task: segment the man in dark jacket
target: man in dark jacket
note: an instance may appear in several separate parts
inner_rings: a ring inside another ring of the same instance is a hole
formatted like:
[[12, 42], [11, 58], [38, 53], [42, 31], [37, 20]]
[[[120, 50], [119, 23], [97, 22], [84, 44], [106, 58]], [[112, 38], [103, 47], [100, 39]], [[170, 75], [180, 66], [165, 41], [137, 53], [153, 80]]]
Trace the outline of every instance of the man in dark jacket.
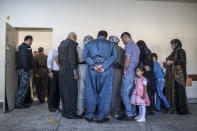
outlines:
[[17, 96], [16, 108], [18, 109], [22, 109], [30, 107], [29, 106], [24, 104], [25, 98], [30, 87], [30, 70], [32, 70], [34, 66], [34, 62], [32, 52], [31, 46], [33, 41], [33, 37], [29, 35], [27, 36], [26, 36], [23, 43], [18, 47], [18, 51], [16, 57], [17, 68], [19, 77], [18, 98]]

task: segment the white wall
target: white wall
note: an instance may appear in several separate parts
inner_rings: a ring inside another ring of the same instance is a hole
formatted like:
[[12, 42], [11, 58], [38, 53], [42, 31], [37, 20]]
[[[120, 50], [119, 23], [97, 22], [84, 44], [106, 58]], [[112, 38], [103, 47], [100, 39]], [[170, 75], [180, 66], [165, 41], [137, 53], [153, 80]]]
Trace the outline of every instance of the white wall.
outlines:
[[19, 39], [18, 37], [18, 43], [17, 47], [18, 46], [24, 41], [24, 37], [27, 35], [32, 35], [33, 37], [33, 42], [31, 46], [33, 52], [34, 51], [38, 51], [39, 46], [40, 47], [43, 47], [44, 49], [45, 54], [48, 55], [49, 51], [52, 49], [53, 45], [53, 41], [52, 39], [53, 35], [52, 31], [32, 30], [19, 30], [18, 35]]
[[[53, 47], [58, 46], [61, 41], [66, 38], [67, 32], [73, 31], [77, 33], [79, 42], [80, 43], [85, 35], [90, 34], [96, 37], [97, 32], [102, 29], [108, 31], [109, 35], [116, 35], [120, 36], [122, 32], [126, 31], [130, 32], [135, 41], [141, 39], [145, 40], [153, 52], [157, 52], [159, 56], [159, 61], [164, 60], [169, 55], [171, 51], [169, 42], [172, 38], [179, 38], [183, 43], [183, 48], [187, 51], [188, 65], [188, 73], [197, 74], [196, 62], [197, 50], [197, 4], [164, 2], [158, 2], [123, 0], [66, 0], [62, 1], [58, 0], [41, 0], [37, 1], [33, 0], [19, 0], [15, 1], [7, 0], [0, 0], [0, 27], [4, 27], [2, 23], [6, 21], [6, 16], [10, 16], [10, 20], [7, 22], [16, 27], [44, 27], [53, 28]], [[4, 72], [2, 64], [4, 57], [5, 49], [4, 45], [5, 40], [3, 30], [0, 29], [0, 68], [0, 100], [3, 96], [4, 86]]]

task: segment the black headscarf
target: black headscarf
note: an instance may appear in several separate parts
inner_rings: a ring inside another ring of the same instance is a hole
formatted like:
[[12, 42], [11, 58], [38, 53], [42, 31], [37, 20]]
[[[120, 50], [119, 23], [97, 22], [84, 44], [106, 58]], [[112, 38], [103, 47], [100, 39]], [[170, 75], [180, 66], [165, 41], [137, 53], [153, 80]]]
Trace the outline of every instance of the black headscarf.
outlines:
[[139, 64], [145, 66], [153, 67], [154, 62], [153, 61], [152, 53], [148, 47], [147, 47], [145, 42], [143, 40], [139, 40], [136, 44], [137, 44], [140, 50], [140, 53]]
[[174, 39], [172, 40], [171, 40], [170, 44], [174, 45], [175, 48], [172, 50], [175, 50], [179, 48], [182, 48], [182, 42], [178, 39]]

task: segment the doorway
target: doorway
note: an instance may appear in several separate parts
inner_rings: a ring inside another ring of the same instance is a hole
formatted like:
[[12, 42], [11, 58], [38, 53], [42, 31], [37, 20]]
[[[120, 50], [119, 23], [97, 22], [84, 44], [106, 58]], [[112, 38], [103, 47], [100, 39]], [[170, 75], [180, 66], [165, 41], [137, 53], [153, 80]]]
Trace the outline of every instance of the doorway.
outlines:
[[17, 28], [18, 32], [18, 40], [17, 47], [21, 45], [20, 44], [24, 41], [24, 37], [27, 35], [29, 35], [33, 36], [33, 42], [31, 47], [32, 49], [32, 51], [38, 51], [39, 46], [40, 47], [43, 47], [46, 55], [47, 55], [52, 48], [52, 42], [53, 42], [52, 38], [53, 32], [52, 28]]
[[52, 28], [34, 28], [18, 27], [14, 27], [7, 23], [6, 24], [6, 30], [5, 28], [6, 34], [5, 53], [5, 87], [3, 109], [4, 112], [10, 111], [14, 109], [15, 107], [17, 97], [18, 83], [18, 76], [16, 68], [16, 60], [15, 62], [16, 56], [16, 52], [19, 45], [24, 41], [24, 37], [27, 35], [32, 35], [33, 37], [32, 51], [37, 51], [39, 47], [43, 47], [45, 50], [45, 54], [48, 55], [48, 53], [52, 48], [52, 38], [53, 32]]

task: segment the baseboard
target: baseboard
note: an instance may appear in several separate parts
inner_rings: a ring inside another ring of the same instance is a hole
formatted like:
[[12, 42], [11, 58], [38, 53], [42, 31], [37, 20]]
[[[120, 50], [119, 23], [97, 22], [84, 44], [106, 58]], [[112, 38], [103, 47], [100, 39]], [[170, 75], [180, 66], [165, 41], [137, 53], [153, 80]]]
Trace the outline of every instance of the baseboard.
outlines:
[[190, 104], [194, 103], [197, 103], [197, 98], [188, 98], [188, 103], [192, 103]]

